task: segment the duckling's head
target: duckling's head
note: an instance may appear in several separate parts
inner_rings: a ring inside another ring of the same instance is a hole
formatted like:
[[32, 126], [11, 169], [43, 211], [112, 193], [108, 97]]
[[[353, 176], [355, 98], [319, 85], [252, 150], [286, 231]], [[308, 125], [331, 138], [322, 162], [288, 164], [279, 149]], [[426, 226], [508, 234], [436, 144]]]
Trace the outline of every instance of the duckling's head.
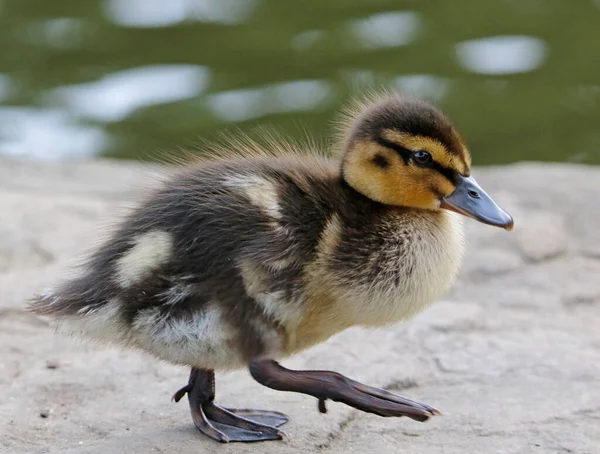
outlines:
[[352, 188], [371, 199], [384, 204], [434, 210], [449, 209], [483, 222], [510, 230], [513, 225], [512, 217], [495, 204], [471, 176], [471, 158], [468, 150], [455, 127], [439, 109], [423, 101], [403, 98], [395, 93], [367, 105], [351, 120], [345, 137], [342, 170], [343, 178]]

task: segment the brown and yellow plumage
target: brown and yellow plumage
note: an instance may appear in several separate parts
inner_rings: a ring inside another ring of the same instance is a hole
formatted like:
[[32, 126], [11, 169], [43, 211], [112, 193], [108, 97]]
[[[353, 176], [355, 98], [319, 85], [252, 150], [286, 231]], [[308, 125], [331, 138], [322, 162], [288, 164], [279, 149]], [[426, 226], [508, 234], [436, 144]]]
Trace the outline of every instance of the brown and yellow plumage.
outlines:
[[[494, 205], [485, 205], [483, 214], [470, 206], [478, 200], [494, 204], [482, 191], [468, 201], [456, 202], [458, 188], [470, 183], [470, 155], [455, 128], [439, 110], [425, 103], [388, 94], [363, 106], [344, 123], [337, 153], [329, 156], [272, 139], [266, 147], [250, 141], [229, 143], [214, 150], [213, 157], [182, 167], [122, 222], [111, 238], [93, 254], [79, 277], [34, 300], [31, 307], [35, 312], [57, 318], [65, 331], [141, 349], [170, 362], [192, 366], [192, 376], [251, 365], [252, 375], [267, 386], [284, 389], [264, 362], [285, 357], [320, 342], [352, 325], [382, 326], [412, 315], [436, 299], [453, 282], [462, 254], [461, 217], [443, 207], [479, 218], [485, 222], [508, 227], [513, 223]], [[217, 430], [210, 421], [225, 424], [220, 415], [194, 418], [198, 428], [219, 441], [269, 439], [239, 433], [242, 422], [231, 422], [229, 431]], [[312, 392], [306, 387], [289, 389], [343, 402], [382, 415], [381, 407], [360, 405], [351, 399]], [[396, 414], [427, 420], [435, 411], [421, 403], [406, 411], [407, 402]], [[194, 404], [205, 412], [216, 407], [209, 395]], [[191, 378], [188, 392], [191, 397], [197, 378]], [[281, 434], [271, 427], [270, 438], [281, 438]]]

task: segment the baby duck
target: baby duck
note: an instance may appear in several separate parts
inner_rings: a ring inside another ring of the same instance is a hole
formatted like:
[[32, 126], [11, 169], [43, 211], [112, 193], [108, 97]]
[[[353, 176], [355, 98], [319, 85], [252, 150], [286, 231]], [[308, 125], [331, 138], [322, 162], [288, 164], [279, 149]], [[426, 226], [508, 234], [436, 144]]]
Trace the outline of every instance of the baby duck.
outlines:
[[168, 362], [192, 367], [188, 384], [173, 395], [175, 402], [187, 394], [194, 424], [201, 432], [219, 442], [275, 440], [286, 436], [278, 427], [288, 421], [284, 414], [273, 411], [227, 409], [215, 403], [215, 371], [248, 367], [253, 379], [270, 388], [313, 395], [324, 413], [326, 399], [342, 402], [359, 410], [383, 416], [405, 416], [422, 422], [439, 412], [431, 406], [358, 382], [331, 371], [290, 371], [276, 362], [353, 326], [384, 326], [408, 317], [427, 306], [449, 287], [458, 272], [463, 246], [461, 214], [510, 231], [513, 218], [495, 204], [471, 176], [471, 157], [457, 130], [440, 110], [422, 101], [387, 94], [362, 106], [347, 122], [338, 157], [327, 158], [282, 144], [269, 151], [256, 145], [183, 168], [153, 193], [119, 225], [111, 238], [92, 255], [79, 276], [32, 300], [31, 309], [38, 314], [55, 317], [64, 331], [102, 341], [140, 349]]

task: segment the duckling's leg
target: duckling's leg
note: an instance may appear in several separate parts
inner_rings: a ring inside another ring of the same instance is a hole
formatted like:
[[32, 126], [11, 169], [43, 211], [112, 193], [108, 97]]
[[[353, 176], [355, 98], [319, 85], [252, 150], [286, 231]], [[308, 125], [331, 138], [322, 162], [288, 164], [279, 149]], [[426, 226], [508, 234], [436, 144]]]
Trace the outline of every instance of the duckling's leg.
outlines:
[[287, 369], [272, 360], [262, 360], [252, 362], [249, 367], [251, 375], [260, 383], [270, 388], [282, 391], [291, 391], [311, 395], [319, 399], [319, 409], [322, 413], [326, 412], [325, 401], [329, 399], [341, 402], [363, 411], [383, 416], [405, 416], [421, 422], [425, 421], [434, 415], [441, 414], [438, 410], [426, 404], [420, 403], [384, 390], [359, 383], [335, 372], [327, 371], [295, 371]]
[[286, 434], [276, 428], [288, 421], [287, 416], [279, 412], [244, 409], [240, 410], [221, 407], [214, 403], [215, 391], [215, 384], [214, 371], [210, 369], [200, 369], [192, 368], [188, 384], [174, 394], [173, 398], [177, 403], [187, 393], [189, 402], [192, 418], [198, 430], [216, 441], [225, 442], [235, 441], [246, 442], [287, 439]]

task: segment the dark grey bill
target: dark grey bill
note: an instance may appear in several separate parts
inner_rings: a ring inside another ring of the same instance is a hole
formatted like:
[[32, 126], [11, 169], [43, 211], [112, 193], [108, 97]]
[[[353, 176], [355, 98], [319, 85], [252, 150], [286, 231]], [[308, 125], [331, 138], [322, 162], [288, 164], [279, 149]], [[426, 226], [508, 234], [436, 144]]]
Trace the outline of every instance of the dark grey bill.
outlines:
[[479, 185], [473, 177], [469, 177], [459, 176], [458, 183], [454, 192], [450, 195], [441, 199], [441, 207], [447, 209], [454, 211], [477, 220], [483, 223], [495, 226], [501, 227], [507, 230], [512, 230], [514, 223], [513, 218], [496, 204], [492, 199]]

